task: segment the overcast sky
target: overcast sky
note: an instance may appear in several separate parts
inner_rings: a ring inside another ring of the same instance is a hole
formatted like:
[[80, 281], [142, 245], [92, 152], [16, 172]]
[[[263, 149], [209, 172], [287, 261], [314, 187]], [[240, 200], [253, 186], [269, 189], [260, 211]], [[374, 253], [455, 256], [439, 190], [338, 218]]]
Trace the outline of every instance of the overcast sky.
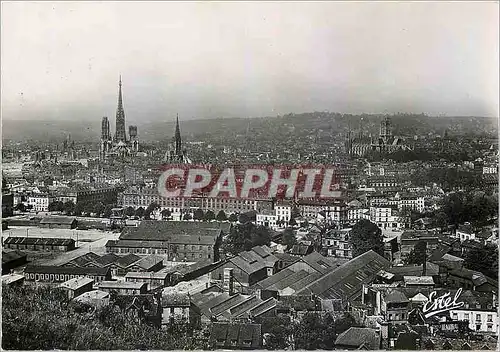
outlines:
[[348, 113], [421, 112], [432, 114], [498, 116], [499, 68], [498, 4], [493, 2], [415, 3], [373, 2], [242, 3], [78, 2], [54, 3], [2, 2], [1, 58], [3, 118], [60, 119], [83, 118], [98, 122], [103, 115], [114, 120], [119, 75], [122, 74], [124, 102], [127, 124], [158, 119], [173, 120], [177, 112], [184, 119], [198, 118], [272, 116], [285, 113], [328, 110]]

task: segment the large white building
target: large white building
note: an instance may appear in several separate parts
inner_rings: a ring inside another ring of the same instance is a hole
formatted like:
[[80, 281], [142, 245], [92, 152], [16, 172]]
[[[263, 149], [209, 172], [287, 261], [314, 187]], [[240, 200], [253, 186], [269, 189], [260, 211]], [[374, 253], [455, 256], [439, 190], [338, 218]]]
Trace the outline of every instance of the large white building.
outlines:
[[498, 334], [499, 329], [498, 312], [498, 303], [495, 293], [491, 292], [469, 291], [463, 291], [458, 300], [460, 302], [464, 302], [464, 305], [458, 309], [454, 309], [450, 311], [450, 316], [453, 320], [468, 321], [470, 329], [475, 331]]
[[28, 195], [27, 202], [29, 206], [31, 206], [33, 211], [40, 212], [47, 212], [49, 204], [54, 200], [54, 197], [50, 196], [46, 194], [40, 194], [33, 194], [29, 196]]

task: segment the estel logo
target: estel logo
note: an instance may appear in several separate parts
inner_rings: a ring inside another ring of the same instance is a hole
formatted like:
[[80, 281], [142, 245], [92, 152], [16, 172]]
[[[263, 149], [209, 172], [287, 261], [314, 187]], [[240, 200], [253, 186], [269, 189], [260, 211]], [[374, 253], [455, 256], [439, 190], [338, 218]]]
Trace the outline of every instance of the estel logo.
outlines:
[[257, 165], [233, 167], [221, 167], [210, 165], [167, 165], [162, 167], [163, 172], [158, 181], [158, 190], [160, 195], [164, 197], [189, 197], [197, 195], [207, 195], [211, 197], [237, 198], [244, 199], [260, 197], [271, 198], [310, 198], [331, 199], [340, 197], [339, 184], [340, 177], [335, 166], [287, 165]]
[[438, 294], [435, 291], [430, 293], [428, 302], [424, 303], [423, 309], [424, 317], [427, 318], [437, 314], [462, 307], [464, 304], [464, 302], [457, 302], [462, 292], [462, 288], [459, 288], [456, 293], [453, 299], [450, 296], [449, 292], [440, 296], [436, 298], [434, 297]]

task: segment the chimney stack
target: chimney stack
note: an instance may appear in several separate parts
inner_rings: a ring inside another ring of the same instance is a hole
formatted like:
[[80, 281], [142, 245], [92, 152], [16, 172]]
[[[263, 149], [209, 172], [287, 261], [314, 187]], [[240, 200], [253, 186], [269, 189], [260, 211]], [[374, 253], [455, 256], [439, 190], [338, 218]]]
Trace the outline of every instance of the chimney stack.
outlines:
[[224, 291], [228, 292], [230, 296], [231, 295], [234, 295], [234, 277], [233, 268], [225, 268], [224, 270], [223, 279], [223, 283]]

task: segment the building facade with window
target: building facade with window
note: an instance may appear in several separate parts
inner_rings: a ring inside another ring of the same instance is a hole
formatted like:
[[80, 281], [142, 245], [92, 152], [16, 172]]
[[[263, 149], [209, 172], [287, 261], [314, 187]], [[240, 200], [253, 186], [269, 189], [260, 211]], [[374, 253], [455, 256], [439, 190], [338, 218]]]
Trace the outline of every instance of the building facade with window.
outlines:
[[496, 295], [494, 292], [481, 292], [469, 290], [467, 291], [463, 291], [457, 301], [465, 303], [460, 309], [454, 309], [450, 311], [450, 316], [452, 320], [465, 321], [469, 321], [469, 328], [474, 331], [487, 333], [498, 334], [499, 325], [498, 316], [498, 303]]

